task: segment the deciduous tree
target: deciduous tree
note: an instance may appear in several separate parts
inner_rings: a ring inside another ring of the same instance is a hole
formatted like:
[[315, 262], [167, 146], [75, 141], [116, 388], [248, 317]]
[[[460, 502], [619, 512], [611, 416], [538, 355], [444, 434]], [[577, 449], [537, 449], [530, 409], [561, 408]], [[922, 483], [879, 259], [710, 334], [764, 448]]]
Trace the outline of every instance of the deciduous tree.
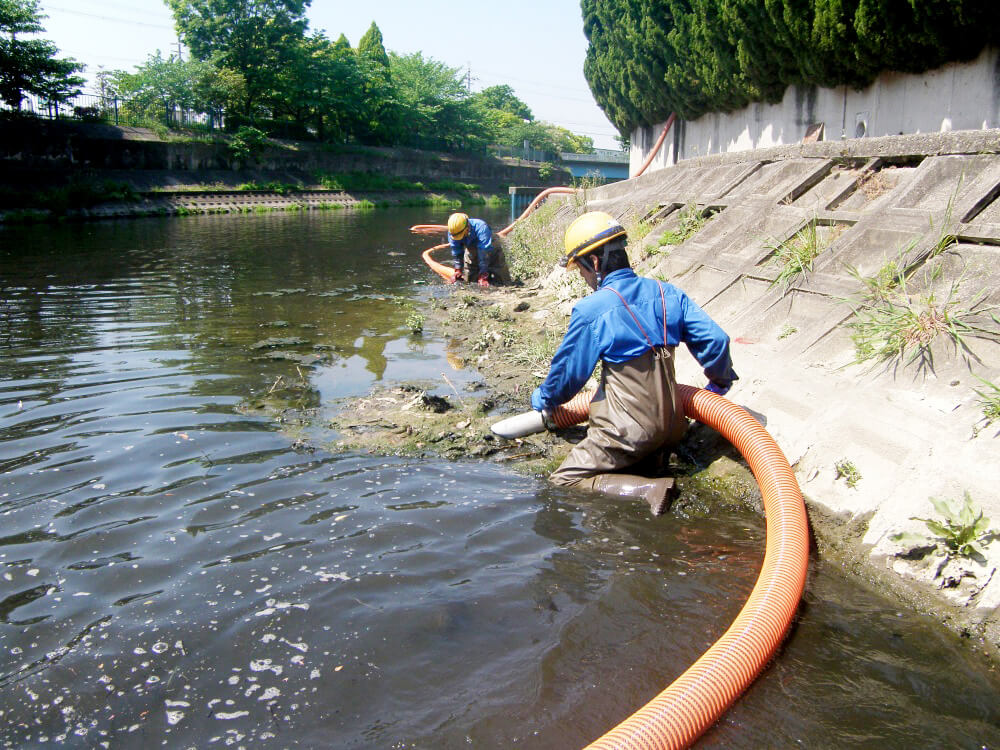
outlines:
[[58, 50], [52, 42], [31, 37], [44, 31], [42, 21], [45, 17], [39, 10], [38, 0], [0, 0], [0, 98], [15, 110], [20, 110], [25, 94], [34, 94], [50, 102], [63, 101], [79, 93], [83, 79], [77, 75], [85, 67], [70, 58], [57, 58]]
[[306, 31], [308, 23], [305, 13], [312, 0], [166, 0], [173, 13], [178, 33], [197, 59], [214, 62], [217, 66], [239, 72], [245, 79], [245, 95], [242, 103], [243, 115], [248, 118], [255, 115], [273, 92], [274, 82], [286, 66], [292, 64]]

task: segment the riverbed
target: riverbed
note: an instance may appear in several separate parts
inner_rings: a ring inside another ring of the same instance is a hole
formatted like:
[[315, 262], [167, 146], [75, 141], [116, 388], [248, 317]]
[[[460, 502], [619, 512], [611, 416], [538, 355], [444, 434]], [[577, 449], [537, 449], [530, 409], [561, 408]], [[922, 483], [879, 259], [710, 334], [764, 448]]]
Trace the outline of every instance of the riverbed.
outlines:
[[[753, 587], [764, 551], [763, 519], [731, 505], [650, 519], [645, 506], [559, 488], [491, 461], [393, 457], [323, 450], [337, 435], [303, 434], [255, 405], [286, 392], [321, 416], [377, 387], [413, 381], [446, 394], [477, 382], [475, 370], [454, 368], [448, 330], [413, 331], [412, 318], [434, 297], [452, 293], [419, 260], [428, 239], [405, 231], [413, 223], [443, 223], [447, 213], [424, 208], [192, 217], [0, 228], [0, 520], [0, 744], [20, 748], [59, 742], [71, 747], [338, 747], [407, 748], [493, 747], [574, 748], [594, 739], [662, 690], [724, 631]], [[963, 639], [813, 561], [800, 617], [775, 661], [697, 747], [1000, 747], [1000, 678]], [[506, 208], [481, 212], [497, 229], [507, 223]]]

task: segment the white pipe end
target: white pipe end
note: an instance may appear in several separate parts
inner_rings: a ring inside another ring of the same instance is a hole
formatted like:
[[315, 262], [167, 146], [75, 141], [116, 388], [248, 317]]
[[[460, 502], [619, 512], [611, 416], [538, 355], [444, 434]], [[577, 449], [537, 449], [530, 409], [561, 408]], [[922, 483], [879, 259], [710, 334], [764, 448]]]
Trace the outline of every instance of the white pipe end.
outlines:
[[542, 413], [538, 411], [533, 410], [503, 420], [492, 425], [491, 430], [500, 437], [509, 438], [516, 438], [538, 433], [546, 430]]

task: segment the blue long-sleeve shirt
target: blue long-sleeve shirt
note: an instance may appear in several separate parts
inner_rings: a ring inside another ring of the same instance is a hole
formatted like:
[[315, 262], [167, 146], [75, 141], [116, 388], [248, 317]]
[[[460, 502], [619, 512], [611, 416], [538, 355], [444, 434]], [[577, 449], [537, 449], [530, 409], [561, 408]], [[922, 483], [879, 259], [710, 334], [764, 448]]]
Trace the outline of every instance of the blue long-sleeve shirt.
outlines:
[[465, 247], [478, 249], [478, 262], [480, 274], [485, 274], [489, 272], [489, 262], [493, 252], [492, 238], [493, 234], [491, 229], [487, 223], [480, 219], [468, 218], [469, 230], [461, 240], [456, 240], [449, 232], [448, 237], [455, 269], [462, 269]]
[[[738, 378], [732, 367], [728, 335], [694, 302], [681, 290], [671, 284], [637, 276], [631, 268], [625, 268], [608, 274], [595, 292], [582, 299], [574, 306], [567, 331], [553, 358], [548, 375], [531, 396], [531, 405], [534, 410], [550, 409], [569, 400], [582, 388], [593, 372], [598, 360], [621, 364], [643, 354], [653, 345], [675, 347], [683, 341], [702, 367], [708, 380], [727, 388]], [[664, 305], [661, 301], [661, 287], [665, 304], [666, 326], [664, 330]], [[628, 304], [627, 309], [620, 298], [609, 287], [617, 291]], [[633, 314], [645, 332], [640, 331]]]

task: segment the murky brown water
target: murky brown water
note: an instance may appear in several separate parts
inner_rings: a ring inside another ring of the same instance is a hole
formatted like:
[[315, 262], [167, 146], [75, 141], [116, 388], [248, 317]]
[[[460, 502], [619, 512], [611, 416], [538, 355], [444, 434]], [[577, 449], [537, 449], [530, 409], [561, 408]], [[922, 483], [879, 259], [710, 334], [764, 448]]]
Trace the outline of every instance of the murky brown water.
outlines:
[[[418, 258], [428, 240], [407, 234], [409, 224], [444, 220], [444, 212], [395, 209], [376, 212], [200, 217], [0, 230], [0, 745], [21, 748], [59, 742], [71, 747], [487, 747], [574, 748], [594, 739], [662, 689], [725, 629], [754, 585], [764, 543], [761, 519], [733, 511], [649, 520], [643, 507], [559, 489], [494, 464], [303, 452], [271, 421], [243, 409], [282, 378], [308, 377], [313, 406], [363, 394], [377, 381], [472, 379], [446, 365], [447, 342], [434, 330], [413, 338], [405, 325], [410, 303], [445, 291]], [[698, 746], [716, 748], [801, 747], [1000, 747], [1000, 681], [956, 638], [818, 566], [812, 569], [801, 619], [778, 659]], [[293, 350], [325, 358], [315, 367], [267, 357], [262, 340], [294, 337]]]

